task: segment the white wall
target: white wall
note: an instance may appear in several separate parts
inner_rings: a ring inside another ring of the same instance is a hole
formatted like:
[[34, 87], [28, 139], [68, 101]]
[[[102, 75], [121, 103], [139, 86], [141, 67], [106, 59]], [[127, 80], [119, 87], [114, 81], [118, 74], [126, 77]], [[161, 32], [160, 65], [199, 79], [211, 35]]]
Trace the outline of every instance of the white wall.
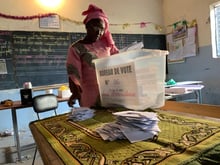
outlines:
[[[13, 16], [31, 16], [40, 14], [55, 13], [61, 16], [61, 29], [55, 30], [56, 31], [73, 32], [84, 32], [84, 26], [77, 24], [72, 21], [82, 21], [84, 17], [81, 15], [82, 11], [86, 10], [89, 4], [93, 3], [103, 9], [108, 16], [111, 24], [116, 24], [116, 26], [110, 26], [111, 33], [124, 33], [147, 34], [160, 34], [165, 32], [161, 31], [155, 29], [155, 25], [163, 25], [162, 10], [162, 0], [123, 0], [85, 0], [63, 0], [63, 4], [57, 9], [47, 9], [43, 7], [39, 4], [37, 0], [1, 0], [0, 13]], [[7, 19], [0, 17], [0, 30], [15, 30], [38, 31], [54, 31], [53, 29], [40, 29], [39, 26], [38, 19], [28, 20], [23, 20]], [[140, 28], [140, 25], [133, 25], [136, 23], [140, 23], [143, 22], [153, 22], [153, 23], [144, 28]], [[123, 24], [127, 23], [131, 25], [123, 29]], [[69, 18], [71, 21], [68, 21]]]
[[[182, 19], [186, 19], [187, 21], [191, 21], [196, 18], [198, 26], [198, 46], [199, 50], [197, 55], [193, 57], [189, 57], [184, 60], [186, 61], [182, 63], [172, 64], [168, 64], [168, 71], [169, 73], [167, 79], [173, 78], [174, 80], [178, 81], [195, 80], [199, 80], [204, 82], [205, 87], [202, 91], [203, 103], [208, 104], [220, 105], [220, 90], [219, 86], [220, 82], [219, 72], [220, 68], [220, 59], [212, 58], [211, 31], [209, 20], [210, 9], [209, 8], [210, 4], [219, 1], [217, 0], [163, 0], [164, 25], [169, 25], [174, 23]], [[171, 29], [167, 28], [167, 32], [170, 32]]]
[[[211, 43], [211, 37], [210, 24], [208, 23], [209, 15], [209, 5], [213, 3], [219, 1], [217, 0], [163, 0], [163, 5], [164, 25], [166, 26], [174, 23], [183, 19], [186, 19], [187, 21], [191, 21], [194, 19], [198, 20], [197, 21], [198, 27], [198, 37], [199, 45], [200, 47], [208, 45], [212, 44]], [[167, 27], [167, 32], [171, 32], [171, 28]]]

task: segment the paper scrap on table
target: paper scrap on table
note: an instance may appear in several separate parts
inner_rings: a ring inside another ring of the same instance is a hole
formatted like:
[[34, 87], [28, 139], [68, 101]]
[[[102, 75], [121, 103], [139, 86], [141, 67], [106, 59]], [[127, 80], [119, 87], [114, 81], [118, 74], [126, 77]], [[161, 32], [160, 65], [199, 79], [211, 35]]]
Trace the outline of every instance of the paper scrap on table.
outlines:
[[76, 108], [72, 108], [71, 113], [69, 116], [69, 119], [71, 119], [75, 121], [80, 121], [88, 119], [93, 117], [94, 115], [95, 110], [91, 109], [87, 107], [80, 107]]

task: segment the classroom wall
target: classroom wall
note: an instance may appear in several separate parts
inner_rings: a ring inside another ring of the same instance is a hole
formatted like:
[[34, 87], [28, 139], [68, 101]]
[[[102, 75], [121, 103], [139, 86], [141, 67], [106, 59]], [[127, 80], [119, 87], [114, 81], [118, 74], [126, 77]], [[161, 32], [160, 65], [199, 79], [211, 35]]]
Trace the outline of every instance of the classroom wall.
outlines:
[[[7, 19], [0, 17], [0, 30], [10, 30], [45, 31], [51, 31], [74, 32], [85, 32], [84, 26], [81, 23], [84, 17], [81, 15], [82, 11], [86, 10], [89, 4], [93, 3], [103, 9], [108, 16], [111, 24], [110, 29], [112, 33], [149, 34], [163, 34], [165, 29], [158, 28], [163, 25], [162, 8], [162, 0], [126, 0], [126, 2], [122, 0], [121, 1], [115, 0], [70, 0], [64, 0], [60, 7], [55, 9], [46, 8], [39, 4], [37, 0], [21, 0], [17, 1], [13, 0], [1, 0], [0, 13], [2, 13], [11, 16], [30, 16], [42, 14], [57, 13], [60, 17], [61, 29], [47, 29], [39, 28], [39, 24], [38, 19], [26, 20], [11, 19]], [[141, 24], [143, 28], [140, 27]]]
[[186, 1], [178, 0], [164, 0], [163, 5], [164, 25], [167, 25], [166, 31], [167, 33], [171, 32], [172, 26], [168, 26], [185, 18], [187, 21], [191, 21], [194, 19], [196, 19], [198, 26], [198, 46], [199, 50], [197, 56], [185, 58], [185, 62], [172, 64], [169, 64], [168, 67], [169, 75], [168, 73], [167, 80], [172, 78], [177, 81], [194, 80], [200, 80], [204, 82], [205, 87], [202, 91], [203, 103], [207, 104], [211, 104], [220, 105], [220, 86], [219, 88], [220, 80], [219, 74], [220, 66], [220, 59], [216, 59], [212, 58], [211, 35], [209, 19], [209, 5], [218, 1], [216, 0], [184, 0]]

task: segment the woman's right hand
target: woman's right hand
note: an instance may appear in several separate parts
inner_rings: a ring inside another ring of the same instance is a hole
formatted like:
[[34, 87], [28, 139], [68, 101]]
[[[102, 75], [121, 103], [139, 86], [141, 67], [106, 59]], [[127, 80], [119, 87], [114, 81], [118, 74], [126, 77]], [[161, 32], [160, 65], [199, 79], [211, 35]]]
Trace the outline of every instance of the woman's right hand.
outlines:
[[73, 107], [73, 106], [75, 103], [76, 99], [74, 95], [72, 94], [69, 99], [68, 101], [68, 105], [69, 107]]

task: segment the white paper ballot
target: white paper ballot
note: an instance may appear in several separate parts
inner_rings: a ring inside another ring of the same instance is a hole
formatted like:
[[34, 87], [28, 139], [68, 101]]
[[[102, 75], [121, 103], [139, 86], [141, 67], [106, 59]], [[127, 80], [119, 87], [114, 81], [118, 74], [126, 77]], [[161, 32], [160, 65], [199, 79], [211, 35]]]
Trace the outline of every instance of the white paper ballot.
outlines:
[[104, 140], [108, 140], [112, 141], [118, 139], [127, 139], [132, 143], [140, 141], [154, 138], [154, 136], [157, 136], [160, 131], [160, 129], [158, 125], [159, 120], [156, 113], [152, 112], [146, 112], [140, 111], [142, 112], [136, 111], [121, 111], [123, 112], [117, 112], [112, 114], [116, 116], [116, 121], [114, 122], [105, 124], [101, 127], [96, 130]]
[[128, 140], [132, 143], [144, 140], [153, 139], [154, 136], [157, 136], [157, 132], [151, 131], [141, 131], [141, 130], [130, 127], [127, 127], [123, 126], [123, 128], [121, 128], [122, 131]]
[[75, 121], [80, 121], [88, 119], [93, 117], [94, 115], [95, 110], [91, 109], [87, 107], [80, 107], [76, 108], [72, 108], [71, 113], [69, 116], [69, 119], [71, 119]]
[[144, 112], [140, 111], [142, 112], [138, 111], [123, 111], [121, 112], [117, 112], [112, 114], [117, 116], [132, 117], [139, 118], [141, 117], [148, 118], [152, 120], [158, 120], [157, 118], [157, 114], [153, 112]]

